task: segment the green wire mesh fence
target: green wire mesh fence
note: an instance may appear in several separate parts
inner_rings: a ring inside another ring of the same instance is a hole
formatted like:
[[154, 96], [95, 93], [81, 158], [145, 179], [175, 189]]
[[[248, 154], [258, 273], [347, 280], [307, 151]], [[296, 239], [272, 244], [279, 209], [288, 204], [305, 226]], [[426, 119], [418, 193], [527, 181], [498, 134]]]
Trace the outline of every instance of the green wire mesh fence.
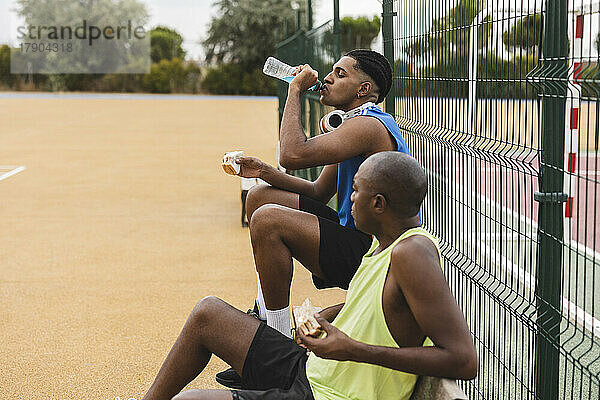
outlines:
[[[388, 0], [384, 2], [384, 48], [394, 61], [393, 111], [414, 155], [428, 171], [430, 190], [422, 212], [424, 225], [442, 240], [446, 276], [473, 332], [480, 357], [480, 374], [474, 381], [462, 383], [470, 399], [600, 399], [600, 255], [598, 151], [600, 4], [590, 0], [570, 2], [563, 0], [534, 1], [422, 0], [406, 2]], [[386, 17], [393, 20], [386, 31]]]
[[[479, 353], [480, 369], [477, 379], [461, 383], [470, 399], [600, 399], [600, 189], [599, 178], [600, 2], [596, 0], [506, 0], [499, 2], [476, 0], [382, 0], [383, 52], [394, 67], [394, 84], [383, 108], [395, 115], [413, 154], [428, 171], [430, 189], [422, 211], [423, 225], [441, 239], [445, 274], [470, 326]], [[278, 45], [277, 56], [291, 64], [308, 63], [324, 74], [341, 54], [335, 20], [308, 32], [301, 31]], [[303, 124], [310, 137], [319, 133], [318, 120], [326, 112], [315, 94], [304, 96]], [[295, 172], [309, 179], [316, 179], [319, 169]], [[282, 112], [288, 86], [280, 85], [280, 116]]]

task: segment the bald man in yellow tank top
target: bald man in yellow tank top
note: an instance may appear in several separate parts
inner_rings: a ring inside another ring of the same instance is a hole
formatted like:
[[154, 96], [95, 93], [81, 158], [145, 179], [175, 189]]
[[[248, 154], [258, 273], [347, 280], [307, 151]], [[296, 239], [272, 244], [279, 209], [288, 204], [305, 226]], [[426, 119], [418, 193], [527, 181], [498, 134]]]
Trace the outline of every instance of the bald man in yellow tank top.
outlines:
[[[441, 271], [441, 257], [436, 239], [420, 227], [418, 212], [427, 191], [427, 179], [424, 171], [412, 157], [398, 152], [382, 152], [369, 157], [360, 167], [354, 179], [352, 198], [352, 214], [358, 228], [374, 235], [375, 239], [350, 284], [345, 304], [330, 307], [315, 316], [327, 335], [311, 337], [298, 332], [295, 342], [252, 317], [213, 297], [207, 297], [196, 305], [144, 399], [212, 399], [235, 400], [274, 399], [305, 400], [366, 400], [409, 399], [418, 375], [438, 376], [458, 379], [471, 379], [476, 376], [478, 362], [470, 331]], [[204, 369], [211, 355], [215, 354], [231, 365], [242, 376], [242, 390], [192, 390], [177, 394]]]

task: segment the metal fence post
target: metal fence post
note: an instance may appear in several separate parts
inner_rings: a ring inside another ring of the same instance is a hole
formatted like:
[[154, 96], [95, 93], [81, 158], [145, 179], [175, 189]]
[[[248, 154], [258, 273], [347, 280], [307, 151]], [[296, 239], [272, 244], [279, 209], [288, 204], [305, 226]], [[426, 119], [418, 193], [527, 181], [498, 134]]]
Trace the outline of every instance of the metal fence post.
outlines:
[[312, 0], [307, 0], [307, 30], [309, 30], [313, 29], [313, 15], [312, 4]]
[[543, 39], [543, 57], [544, 63], [542, 75], [542, 120], [543, 124], [539, 181], [540, 192], [535, 194], [535, 200], [539, 202], [539, 212], [536, 296], [537, 321], [535, 368], [535, 392], [537, 398], [548, 400], [559, 399], [559, 357], [561, 310], [561, 292], [563, 253], [563, 218], [562, 214], [564, 197], [563, 184], [565, 110], [567, 86], [567, 59], [568, 55], [567, 24], [567, 0], [547, 0]]
[[[392, 75], [394, 78], [394, 44], [393, 21], [395, 14], [393, 10], [393, 0], [383, 0], [382, 26], [383, 46], [384, 55], [388, 60], [392, 68]], [[390, 90], [385, 99], [385, 111], [390, 114], [395, 116], [395, 84], [393, 80]]]
[[296, 11], [296, 29], [297, 31], [301, 29], [302, 23], [302, 19], [301, 10], [299, 9], [297, 10]]
[[337, 61], [341, 56], [341, 30], [340, 23], [339, 4], [339, 0], [334, 0], [333, 3], [334, 7], [333, 26], [333, 32], [334, 38], [333, 47], [334, 59]]

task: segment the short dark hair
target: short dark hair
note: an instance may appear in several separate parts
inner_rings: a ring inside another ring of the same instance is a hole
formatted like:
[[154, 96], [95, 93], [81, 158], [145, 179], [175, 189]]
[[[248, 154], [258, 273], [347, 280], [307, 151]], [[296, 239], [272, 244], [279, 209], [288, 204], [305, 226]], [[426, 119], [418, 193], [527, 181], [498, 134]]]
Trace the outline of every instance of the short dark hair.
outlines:
[[379, 96], [376, 103], [382, 102], [390, 90], [392, 83], [392, 68], [389, 62], [382, 54], [368, 49], [356, 49], [344, 54], [347, 56], [354, 58], [356, 61], [358, 69], [359, 69], [372, 78], [374, 82], [379, 88]]
[[428, 186], [426, 173], [420, 164], [412, 157], [404, 153], [396, 151], [384, 151], [370, 156], [365, 162], [367, 168], [366, 175], [369, 182], [369, 185], [374, 192], [382, 194], [387, 200], [391, 208], [399, 215], [405, 217], [409, 217], [417, 215], [426, 195]]

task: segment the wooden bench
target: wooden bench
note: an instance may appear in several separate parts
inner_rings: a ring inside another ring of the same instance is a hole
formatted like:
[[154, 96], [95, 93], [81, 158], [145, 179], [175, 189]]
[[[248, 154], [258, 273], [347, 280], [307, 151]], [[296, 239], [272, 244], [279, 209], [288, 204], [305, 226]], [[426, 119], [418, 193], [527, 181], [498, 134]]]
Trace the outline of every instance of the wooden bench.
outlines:
[[426, 376], [422, 376], [418, 378], [414, 391], [409, 400], [468, 400], [468, 398], [454, 380]]

